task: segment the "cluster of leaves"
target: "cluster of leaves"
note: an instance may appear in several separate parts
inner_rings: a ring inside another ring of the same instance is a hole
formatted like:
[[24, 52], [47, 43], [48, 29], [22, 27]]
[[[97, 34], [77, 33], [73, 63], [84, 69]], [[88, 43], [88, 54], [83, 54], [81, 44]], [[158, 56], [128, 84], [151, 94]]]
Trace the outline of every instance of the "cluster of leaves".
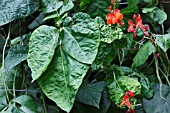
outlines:
[[[90, 112], [97, 113], [125, 112], [126, 107], [119, 108], [125, 94], [129, 90], [134, 93], [134, 97], [130, 101], [133, 109], [137, 112], [148, 113], [163, 112], [168, 113], [170, 110], [169, 106], [170, 98], [169, 94], [170, 90], [170, 84], [169, 80], [170, 70], [169, 50], [170, 46], [170, 34], [164, 34], [166, 29], [163, 24], [167, 18], [167, 14], [157, 6], [162, 4], [157, 0], [143, 0], [144, 6], [140, 4], [140, 0], [128, 0], [128, 6], [120, 6], [125, 3], [120, 0], [114, 0], [114, 7], [122, 7], [121, 11], [124, 15], [123, 26], [106, 24], [106, 16], [109, 12], [110, 0], [39, 0], [22, 0], [18, 1], [12, 0], [1, 0], [0, 3], [0, 49], [2, 58], [0, 72], [0, 113], [51, 113], [86, 113]], [[127, 33], [128, 24], [128, 20], [131, 19], [132, 15], [143, 11], [143, 15], [148, 19], [143, 19], [143, 23], [147, 22], [150, 26], [149, 32], [150, 36], [143, 36], [143, 30], [137, 30], [137, 39], [134, 41], [132, 33]]]

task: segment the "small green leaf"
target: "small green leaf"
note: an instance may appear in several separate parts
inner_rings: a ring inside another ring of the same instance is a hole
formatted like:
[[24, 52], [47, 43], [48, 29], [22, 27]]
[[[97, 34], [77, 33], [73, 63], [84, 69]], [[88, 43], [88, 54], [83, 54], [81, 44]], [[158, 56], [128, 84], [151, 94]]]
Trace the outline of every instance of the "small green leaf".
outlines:
[[58, 40], [59, 34], [56, 28], [55, 27], [45, 26], [47, 25], [42, 25], [33, 32], [30, 39], [29, 44], [29, 48], [28, 57], [27, 59], [29, 67], [31, 68], [33, 81], [40, 77], [41, 75], [46, 69], [51, 61], [55, 51], [55, 49], [58, 43]]
[[167, 21], [167, 15], [164, 11], [159, 9], [158, 7], [155, 11], [155, 14], [154, 21], [157, 21], [161, 26], [163, 24], [166, 19]]
[[94, 106], [98, 108], [99, 108], [99, 104], [101, 99], [101, 95], [104, 88], [105, 84], [104, 82], [94, 82], [93, 84], [93, 82], [89, 84], [85, 82], [84, 82], [79, 89], [78, 93], [77, 94], [77, 98], [76, 100], [85, 104]]
[[134, 58], [133, 61], [132, 68], [135, 68], [145, 63], [149, 56], [150, 55], [154, 52], [156, 51], [156, 49], [154, 45], [149, 41], [147, 42], [146, 42], [138, 52]]
[[156, 38], [155, 42], [165, 53], [170, 47], [170, 34], [164, 34], [166, 35], [158, 36]]
[[74, 6], [73, 2], [71, 1], [73, 0], [65, 0], [62, 7], [60, 8], [59, 13], [61, 15], [66, 12], [73, 8]]
[[170, 87], [166, 85], [163, 84], [162, 87], [162, 92], [161, 90], [162, 96], [167, 100], [164, 100], [164, 99], [160, 97], [160, 84], [157, 84], [153, 86], [154, 91], [155, 93], [153, 98], [151, 99], [145, 99], [144, 97], [143, 102], [143, 106], [146, 113], [169, 113], [170, 111], [170, 106], [169, 108], [170, 102]]
[[80, 63], [71, 57], [64, 51], [63, 50], [61, 46], [56, 50], [56, 51], [52, 61], [50, 64], [48, 68], [38, 80], [38, 82], [40, 86], [43, 91], [47, 96], [49, 98], [55, 102], [62, 110], [69, 112], [72, 108], [78, 89], [82, 82], [83, 78], [85, 75], [89, 67], [88, 65]]
[[128, 0], [128, 7], [131, 8], [132, 8], [138, 5], [139, 1], [140, 0]]
[[167, 14], [162, 10], [157, 7], [152, 7], [150, 8], [143, 8], [142, 12], [145, 13], [149, 14], [148, 15], [152, 20], [158, 22], [161, 26], [163, 24], [166, 19], [167, 21]]
[[39, 1], [37, 0], [1, 0], [0, 3], [0, 26], [8, 23], [16, 19], [20, 18], [25, 17], [31, 14], [35, 11], [36, 11], [39, 5]]
[[27, 59], [27, 57], [28, 47], [26, 46], [19, 45], [15, 45], [13, 46], [9, 49], [8, 54], [5, 59], [5, 63], [4, 66], [5, 70], [8, 70], [14, 67], [23, 61]]
[[143, 8], [142, 12], [144, 13], [148, 13], [152, 12], [157, 8], [155, 7], [152, 7], [148, 8]]

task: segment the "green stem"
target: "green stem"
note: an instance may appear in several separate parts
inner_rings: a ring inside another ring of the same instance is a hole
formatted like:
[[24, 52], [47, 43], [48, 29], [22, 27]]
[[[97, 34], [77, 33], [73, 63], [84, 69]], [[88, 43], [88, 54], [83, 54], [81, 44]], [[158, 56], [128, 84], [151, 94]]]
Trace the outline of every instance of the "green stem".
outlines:
[[[3, 75], [4, 75], [4, 81], [3, 81], [6, 95], [7, 100], [9, 103], [9, 98], [7, 90], [6, 81], [6, 76], [4, 74], [2, 74], [4, 71], [4, 67], [5, 57], [5, 52], [8, 41], [10, 37], [10, 28], [11, 24], [10, 22], [9, 29], [9, 30], [7, 38], [5, 44], [3, 48], [2, 61], [2, 67], [1, 74]], [[2, 72], [2, 71], [3, 71], [3, 72]]]
[[156, 74], [160, 84], [160, 97], [165, 100], [166, 100], [162, 95], [162, 81], [159, 74], [159, 70], [157, 69], [159, 69], [158, 60], [156, 57], [155, 53], [154, 56], [156, 69]]
[[164, 76], [169, 86], [170, 86], [170, 82], [169, 81], [168, 76], [164, 75], [166, 74], [160, 69], [162, 68], [159, 68], [160, 71]]
[[42, 100], [43, 100], [44, 112], [45, 113], [47, 113], [47, 111], [45, 103], [44, 96], [43, 96]]

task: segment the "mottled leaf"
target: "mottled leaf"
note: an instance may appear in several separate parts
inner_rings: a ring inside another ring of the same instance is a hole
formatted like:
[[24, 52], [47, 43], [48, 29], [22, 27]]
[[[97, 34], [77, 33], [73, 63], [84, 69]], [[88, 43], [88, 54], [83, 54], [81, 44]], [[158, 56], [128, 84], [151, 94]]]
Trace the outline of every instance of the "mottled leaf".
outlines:
[[25, 17], [31, 14], [35, 11], [36, 11], [39, 5], [39, 0], [1, 0], [0, 3], [0, 26], [8, 23], [16, 19]]
[[13, 46], [9, 49], [8, 54], [5, 59], [5, 63], [4, 66], [5, 70], [8, 70], [14, 67], [23, 61], [27, 59], [27, 57], [28, 47], [26, 46], [19, 45], [15, 45]]
[[[136, 79], [128, 77], [129, 76], [118, 76], [118, 78], [116, 78], [112, 75], [110, 76], [108, 76], [105, 80], [107, 84], [108, 89], [110, 96], [111, 101], [115, 102], [115, 103], [118, 107], [122, 101], [122, 99], [126, 91], [130, 90], [134, 92], [135, 96], [136, 95], [140, 94], [141, 89], [141, 85], [140, 84]], [[136, 101], [135, 99], [134, 101]]]
[[59, 35], [57, 29], [55, 27], [45, 26], [47, 25], [42, 25], [33, 32], [30, 39], [29, 43], [29, 47], [28, 58], [27, 57], [28, 64], [31, 69], [32, 73], [31, 75], [33, 79], [33, 81], [40, 77], [41, 75], [46, 69], [51, 61], [55, 51], [55, 49], [58, 43], [58, 39]]
[[135, 68], [145, 63], [149, 56], [150, 55], [154, 52], [156, 51], [156, 49], [154, 45], [149, 41], [145, 43], [142, 47], [141, 49], [140, 47], [140, 49], [136, 55], [133, 60], [132, 68]]

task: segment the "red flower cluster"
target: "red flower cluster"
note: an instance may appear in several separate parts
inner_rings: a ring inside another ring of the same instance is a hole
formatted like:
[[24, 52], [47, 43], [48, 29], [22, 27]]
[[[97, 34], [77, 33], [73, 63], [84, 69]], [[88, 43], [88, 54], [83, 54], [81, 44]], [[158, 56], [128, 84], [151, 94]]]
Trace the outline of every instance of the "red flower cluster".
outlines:
[[[137, 17], [135, 13], [133, 17], [135, 21], [135, 25], [132, 20], [130, 20], [128, 21], [129, 27], [128, 28], [128, 32], [132, 32], [134, 36], [134, 38], [138, 37], [136, 35], [136, 31], [138, 28], [143, 29], [141, 30], [145, 33], [143, 34], [148, 37], [149, 35], [147, 31], [149, 28], [149, 26], [148, 25], [144, 26], [142, 22], [142, 19], [139, 13]], [[134, 30], [134, 26], [136, 25], [136, 27]]]
[[131, 105], [129, 99], [134, 97], [134, 93], [132, 91], [128, 90], [125, 94], [124, 98], [123, 96], [123, 101], [120, 105], [121, 108], [125, 103], [126, 105], [129, 109], [127, 112], [128, 113], [134, 113], [134, 110], [132, 110]]
[[120, 11], [119, 9], [115, 9], [113, 13], [112, 8], [112, 6], [109, 7], [110, 13], [106, 15], [107, 23], [108, 24], [114, 24], [119, 23], [120, 25], [121, 27], [122, 25], [122, 23], [123, 15]]

